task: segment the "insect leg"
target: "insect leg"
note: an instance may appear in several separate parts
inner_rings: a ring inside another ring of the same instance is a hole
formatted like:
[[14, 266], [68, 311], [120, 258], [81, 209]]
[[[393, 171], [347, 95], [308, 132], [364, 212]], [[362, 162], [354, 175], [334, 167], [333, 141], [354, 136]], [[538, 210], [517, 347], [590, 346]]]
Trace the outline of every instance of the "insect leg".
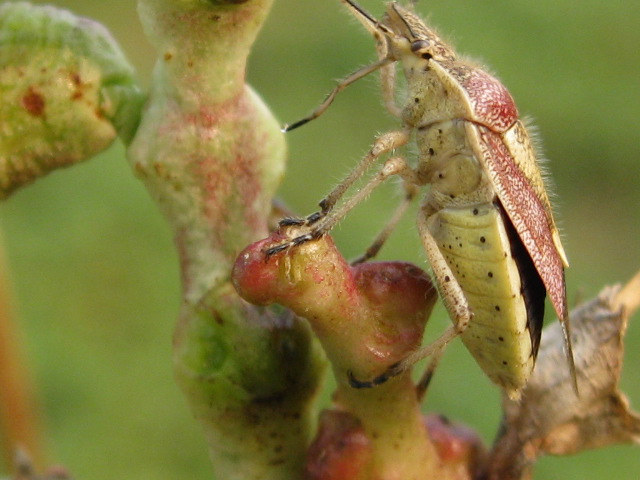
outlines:
[[[347, 372], [350, 385], [354, 388], [360, 389], [365, 388], [371, 388], [381, 384], [404, 371], [401, 366], [401, 361], [393, 365], [382, 374], [369, 381], [361, 381], [356, 378], [351, 371]], [[435, 372], [445, 349], [443, 347], [433, 353], [430, 361], [415, 388], [416, 394], [419, 401], [423, 400]]]
[[297, 128], [322, 115], [332, 103], [337, 94], [356, 81], [394, 61], [389, 58], [382, 58], [377, 61], [369, 65], [363, 67], [352, 73], [345, 78], [339, 81], [332, 91], [327, 96], [323, 102], [308, 116], [291, 124], [285, 125], [282, 130], [288, 132]]
[[444, 304], [454, 324], [450, 327], [437, 339], [430, 344], [413, 352], [398, 365], [397, 369], [401, 371], [407, 369], [420, 360], [428, 356], [443, 350], [448, 343], [463, 332], [467, 327], [473, 316], [463, 291], [441, 252], [430, 230], [430, 224], [437, 220], [436, 215], [431, 215], [426, 211], [418, 217], [418, 228], [428, 260], [431, 266], [437, 287]]
[[400, 118], [402, 113], [402, 108], [396, 104], [395, 93], [396, 72], [395, 65], [391, 64], [383, 67], [380, 74], [381, 86], [383, 102], [387, 110], [394, 116]]
[[379, 252], [405, 213], [418, 192], [418, 187], [415, 183], [411, 183], [404, 180], [403, 185], [406, 193], [390, 219], [372, 243], [362, 255], [351, 261], [351, 265], [356, 265], [367, 261], [375, 257]]
[[400, 131], [389, 132], [378, 137], [370, 150], [351, 173], [320, 202], [321, 211], [313, 214], [304, 219], [286, 219], [280, 222], [280, 226], [293, 226], [308, 227], [308, 232], [298, 236], [286, 243], [272, 247], [266, 250], [267, 258], [275, 254], [302, 243], [318, 238], [327, 232], [354, 207], [368, 195], [381, 183], [390, 176], [403, 172], [409, 168], [404, 161], [400, 162], [398, 158], [388, 160], [378, 174], [369, 181], [365, 186], [342, 205], [338, 213], [331, 214], [336, 204], [345, 193], [372, 165], [380, 156], [407, 143], [410, 136], [409, 131]]
[[382, 374], [369, 381], [361, 381], [350, 376], [349, 381], [354, 388], [369, 388], [383, 383], [387, 380], [402, 373], [424, 358], [433, 355], [437, 362], [447, 344], [462, 333], [467, 327], [473, 316], [461, 287], [449, 267], [429, 229], [429, 222], [435, 220], [435, 215], [424, 214], [419, 216], [418, 227], [423, 244], [433, 271], [436, 283], [443, 302], [452, 319], [455, 323], [443, 332], [440, 337], [428, 345], [417, 349], [401, 361], [391, 366]]
[[328, 232], [357, 205], [366, 198], [379, 186], [387, 179], [394, 175], [398, 175], [410, 168], [402, 157], [392, 157], [385, 162], [381, 170], [364, 185], [364, 186], [337, 208], [334, 208], [315, 224], [312, 227], [313, 231], [319, 233], [319, 236]]
[[360, 162], [341, 183], [337, 186], [319, 203], [322, 212], [326, 214], [333, 209], [335, 205], [344, 194], [372, 165], [380, 156], [404, 145], [409, 141], [410, 135], [409, 130], [400, 130], [398, 131], [388, 132], [379, 136], [375, 141], [371, 149]]
[[445, 349], [443, 348], [433, 354], [429, 363], [415, 387], [416, 391], [416, 395], [419, 401], [423, 401], [436, 369], [439, 364], [440, 360]]
[[392, 115], [397, 117], [401, 117], [401, 109], [396, 106], [394, 93], [395, 87], [395, 75], [396, 73], [394, 64], [397, 59], [393, 57], [390, 51], [388, 37], [394, 36], [394, 32], [387, 26], [377, 20], [352, 0], [340, 0], [374, 37], [376, 41], [376, 49], [379, 60], [389, 59], [381, 68], [382, 93], [385, 106]]
[[[381, 170], [366, 184], [352, 196], [345, 201], [338, 209], [332, 209], [332, 211], [322, 216], [318, 220], [311, 224], [307, 225], [309, 229], [307, 233], [302, 234], [295, 237], [286, 243], [272, 247], [266, 250], [266, 255], [267, 259], [271, 256], [287, 249], [318, 238], [330, 231], [339, 221], [347, 215], [349, 211], [371, 194], [371, 192], [391, 176], [400, 174], [410, 168], [401, 157], [392, 157], [385, 162]], [[292, 220], [290, 225], [299, 225]], [[307, 218], [315, 217], [313, 214]]]
[[[396, 89], [396, 66], [394, 61], [381, 67], [380, 72], [380, 78], [383, 103], [390, 114], [398, 118], [401, 118], [402, 110], [396, 103], [395, 91]], [[377, 37], [376, 48], [379, 59], [388, 58], [389, 56], [389, 51], [387, 42], [384, 37]]]
[[436, 215], [430, 215], [426, 212], [418, 217], [418, 228], [423, 244], [424, 249], [427, 254], [440, 295], [447, 310], [455, 323], [453, 327], [461, 333], [467, 326], [473, 315], [469, 307], [467, 300], [461, 287], [441, 252], [430, 230], [430, 224], [437, 220]]

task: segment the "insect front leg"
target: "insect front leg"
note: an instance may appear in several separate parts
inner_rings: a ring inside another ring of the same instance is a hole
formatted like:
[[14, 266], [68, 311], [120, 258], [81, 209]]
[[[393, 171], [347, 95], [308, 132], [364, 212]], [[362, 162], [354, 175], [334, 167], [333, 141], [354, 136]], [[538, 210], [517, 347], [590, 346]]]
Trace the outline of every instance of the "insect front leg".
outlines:
[[268, 256], [293, 246], [299, 245], [305, 242], [318, 238], [327, 233], [356, 206], [367, 197], [379, 186], [387, 179], [393, 175], [397, 175], [409, 168], [404, 160], [400, 157], [394, 157], [387, 160], [380, 171], [364, 186], [356, 193], [345, 201], [339, 208], [333, 209], [308, 226], [309, 232], [294, 238], [289, 242], [285, 244], [274, 247], [266, 251]]
[[[401, 118], [402, 112], [402, 108], [397, 105], [396, 100], [396, 62], [392, 62], [386, 64], [380, 68], [380, 78], [383, 103], [390, 114], [398, 118]], [[376, 49], [379, 59], [390, 58], [389, 49], [386, 39], [379, 35], [376, 39]]]
[[285, 219], [280, 222], [280, 226], [284, 227], [291, 226], [305, 227], [309, 229], [286, 243], [269, 248], [266, 252], [267, 257], [308, 241], [318, 238], [326, 233], [353, 208], [371, 193], [378, 186], [390, 176], [396, 175], [409, 169], [405, 162], [397, 157], [388, 160], [378, 174], [371, 179], [366, 185], [334, 211], [336, 204], [356, 181], [361, 178], [379, 157], [406, 144], [410, 137], [409, 130], [400, 130], [386, 133], [378, 137], [370, 150], [349, 175], [319, 203], [321, 210], [303, 219]]
[[321, 213], [326, 214], [332, 210], [336, 204], [344, 194], [373, 164], [379, 157], [393, 150], [405, 145], [409, 140], [410, 136], [409, 129], [394, 131], [383, 134], [376, 139], [372, 147], [359, 163], [342, 182], [331, 191], [319, 204], [321, 208]]
[[282, 130], [288, 132], [297, 128], [317, 118], [325, 112], [332, 103], [339, 92], [343, 90], [353, 83], [371, 73], [390, 64], [394, 60], [387, 58], [380, 58], [379, 60], [369, 65], [363, 67], [352, 73], [337, 83], [333, 90], [329, 93], [323, 102], [308, 116], [291, 124], [285, 125]]

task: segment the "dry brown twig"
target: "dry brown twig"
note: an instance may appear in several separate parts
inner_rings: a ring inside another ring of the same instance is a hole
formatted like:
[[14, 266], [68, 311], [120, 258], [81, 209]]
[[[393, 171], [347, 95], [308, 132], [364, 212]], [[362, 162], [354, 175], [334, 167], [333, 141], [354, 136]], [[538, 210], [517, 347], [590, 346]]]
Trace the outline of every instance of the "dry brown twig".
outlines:
[[571, 312], [574, 352], [578, 375], [579, 397], [574, 395], [568, 371], [557, 366], [563, 363], [562, 336], [558, 323], [553, 324], [544, 330], [537, 365], [521, 402], [514, 402], [505, 397], [503, 402], [504, 416], [502, 428], [492, 450], [487, 471], [487, 478], [505, 480], [530, 478], [532, 467], [536, 459], [545, 454], [558, 455], [569, 455], [585, 450], [623, 443], [640, 443], [640, 416], [630, 409], [629, 402], [618, 386], [622, 368], [624, 348], [623, 342], [629, 318], [640, 307], [640, 272], [624, 286], [605, 287], [597, 297], [580, 305]]

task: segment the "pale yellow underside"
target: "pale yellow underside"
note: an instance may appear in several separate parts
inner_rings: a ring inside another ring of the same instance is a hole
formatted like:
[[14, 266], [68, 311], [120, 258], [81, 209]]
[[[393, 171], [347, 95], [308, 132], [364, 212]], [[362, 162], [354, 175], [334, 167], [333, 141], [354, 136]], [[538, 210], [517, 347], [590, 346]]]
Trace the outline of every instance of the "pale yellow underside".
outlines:
[[508, 392], [515, 392], [524, 386], [533, 368], [532, 346], [528, 329], [525, 304], [521, 292], [521, 279], [512, 254], [501, 214], [494, 205], [486, 204], [460, 208], [447, 208], [436, 213], [437, 221], [432, 224], [432, 233], [446, 261], [464, 292], [474, 316], [462, 336], [462, 340], [486, 374], [496, 383], [503, 386]]

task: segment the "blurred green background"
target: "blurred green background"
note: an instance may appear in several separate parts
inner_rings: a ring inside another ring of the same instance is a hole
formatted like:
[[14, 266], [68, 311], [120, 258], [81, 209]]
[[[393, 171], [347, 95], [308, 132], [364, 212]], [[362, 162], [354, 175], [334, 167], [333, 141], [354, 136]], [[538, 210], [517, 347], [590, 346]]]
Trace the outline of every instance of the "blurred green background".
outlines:
[[[170, 232], [142, 185], [131, 174], [120, 144], [80, 166], [53, 174], [22, 191], [0, 206], [3, 242], [21, 328], [46, 417], [48, 442], [52, 458], [68, 467], [77, 478], [104, 480], [116, 478], [149, 479], [212, 478], [204, 442], [171, 376], [171, 335], [179, 304], [178, 268]], [[594, 296], [603, 285], [628, 280], [640, 267], [640, 3], [636, 0], [484, 0], [421, 1], [418, 8], [460, 51], [491, 66], [514, 96], [522, 113], [534, 117], [555, 186], [557, 211], [571, 265], [567, 275], [570, 303]], [[332, 87], [334, 81], [374, 58], [373, 40], [344, 11], [338, 0], [278, 0], [256, 45], [249, 66], [249, 79], [284, 124], [308, 114]], [[290, 149], [289, 169], [280, 194], [300, 214], [314, 211], [318, 200], [349, 170], [370, 145], [374, 135], [398, 125], [382, 109], [376, 77], [348, 88], [322, 118], [287, 136]], [[447, 352], [424, 407], [476, 427], [489, 442], [499, 422], [499, 395], [458, 341]], [[55, 4], [104, 23], [113, 32], [139, 73], [140, 82], [148, 86], [155, 55], [140, 29], [133, 0], [59, 0]], [[568, 458], [547, 458], [539, 464], [535, 478], [638, 479], [640, 456], [633, 447], [613, 447]], [[347, 258], [361, 252], [394, 208], [399, 194], [392, 184], [352, 213], [334, 233]], [[636, 406], [640, 406], [640, 380], [636, 371], [640, 361], [640, 315], [629, 328], [622, 386]], [[381, 258], [425, 262], [410, 214], [382, 252]], [[428, 330], [432, 337], [442, 330], [448, 321], [441, 307], [437, 309]], [[377, 16], [383, 12], [383, 0], [361, 0], [362, 5]]]

